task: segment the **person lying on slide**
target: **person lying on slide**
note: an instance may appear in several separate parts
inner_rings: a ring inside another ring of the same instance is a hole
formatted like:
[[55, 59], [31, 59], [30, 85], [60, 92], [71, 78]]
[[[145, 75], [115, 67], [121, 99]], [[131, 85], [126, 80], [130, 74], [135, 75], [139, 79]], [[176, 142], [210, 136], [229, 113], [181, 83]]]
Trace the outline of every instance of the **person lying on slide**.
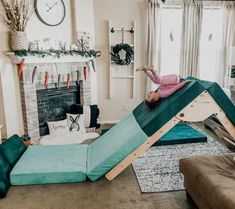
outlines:
[[161, 98], [165, 98], [171, 95], [180, 89], [186, 84], [191, 81], [189, 81], [189, 80], [181, 82], [180, 76], [173, 74], [162, 76], [158, 75], [154, 69], [154, 66], [144, 66], [137, 69], [135, 70], [138, 71], [144, 71], [149, 78], [150, 78], [152, 82], [159, 85], [159, 89], [158, 87], [157, 91], [151, 91], [147, 96], [145, 100], [147, 105], [151, 107], [154, 107], [159, 99]]

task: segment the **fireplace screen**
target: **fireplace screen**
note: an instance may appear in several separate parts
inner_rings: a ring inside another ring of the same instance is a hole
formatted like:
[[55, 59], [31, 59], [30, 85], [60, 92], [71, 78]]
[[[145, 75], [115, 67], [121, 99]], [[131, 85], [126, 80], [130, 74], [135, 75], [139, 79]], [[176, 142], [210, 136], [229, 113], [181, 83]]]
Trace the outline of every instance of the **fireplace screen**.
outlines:
[[80, 104], [80, 94], [79, 87], [77, 86], [72, 86], [68, 89], [65, 87], [61, 87], [60, 89], [56, 88], [49, 89], [37, 90], [37, 98], [38, 110], [39, 122], [40, 136], [43, 136], [49, 134], [49, 132], [47, 124], [48, 121], [56, 121], [61, 120], [66, 118], [66, 113], [70, 111], [70, 106], [73, 104]]

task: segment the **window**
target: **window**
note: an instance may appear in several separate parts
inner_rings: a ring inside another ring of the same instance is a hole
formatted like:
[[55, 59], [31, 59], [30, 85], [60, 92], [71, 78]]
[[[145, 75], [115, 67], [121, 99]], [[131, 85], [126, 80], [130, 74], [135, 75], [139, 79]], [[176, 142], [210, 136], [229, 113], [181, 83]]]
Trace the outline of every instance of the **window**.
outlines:
[[[180, 50], [181, 44], [182, 22], [182, 8], [166, 8], [168, 7], [162, 9], [161, 18], [161, 75], [172, 74], [179, 74], [180, 70]], [[201, 34], [200, 49], [199, 64], [200, 78], [207, 80], [215, 81], [216, 77], [216, 58], [218, 50], [218, 44], [220, 37], [222, 29], [222, 13], [221, 9], [209, 9], [205, 8], [203, 12], [202, 30]]]
[[217, 59], [216, 59], [218, 51], [219, 41], [221, 35], [222, 29], [222, 11], [219, 9], [204, 9], [203, 14], [202, 28], [200, 44], [200, 48], [199, 65], [200, 78], [206, 80], [215, 81], [216, 79], [216, 71]]
[[171, 74], [179, 74], [180, 60], [180, 50], [182, 23], [182, 9], [176, 9], [164, 8], [162, 9], [161, 18], [161, 73], [162, 75]]

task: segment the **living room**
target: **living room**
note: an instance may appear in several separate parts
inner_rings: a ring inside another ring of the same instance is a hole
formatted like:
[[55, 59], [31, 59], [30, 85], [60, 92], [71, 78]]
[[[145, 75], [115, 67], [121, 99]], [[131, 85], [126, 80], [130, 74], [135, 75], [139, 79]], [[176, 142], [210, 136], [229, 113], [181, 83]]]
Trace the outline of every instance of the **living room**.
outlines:
[[144, 208], [227, 209], [234, 208], [235, 162], [235, 70], [235, 2], [231, 1], [167, 0], [36, 0], [0, 0], [0, 102], [0, 203], [0, 208], [8, 209], [19, 208], [29, 209], [54, 208], [108, 208]]

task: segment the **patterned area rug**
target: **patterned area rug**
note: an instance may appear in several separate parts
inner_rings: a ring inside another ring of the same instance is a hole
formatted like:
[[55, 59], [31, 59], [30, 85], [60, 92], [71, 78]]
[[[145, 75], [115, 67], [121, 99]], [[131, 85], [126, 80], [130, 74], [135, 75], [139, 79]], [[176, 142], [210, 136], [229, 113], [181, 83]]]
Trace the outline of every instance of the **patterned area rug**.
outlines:
[[[132, 165], [138, 181], [140, 188], [142, 192], [164, 192], [171, 191], [184, 190], [183, 181], [183, 175], [179, 171], [179, 159], [184, 157], [191, 156], [201, 155], [220, 154], [227, 153], [231, 151], [217, 141], [211, 137], [207, 135], [208, 141], [204, 143], [194, 143], [177, 145], [157, 146], [151, 148], [135, 161]], [[199, 129], [193, 126], [193, 127], [199, 131], [203, 131]]]

